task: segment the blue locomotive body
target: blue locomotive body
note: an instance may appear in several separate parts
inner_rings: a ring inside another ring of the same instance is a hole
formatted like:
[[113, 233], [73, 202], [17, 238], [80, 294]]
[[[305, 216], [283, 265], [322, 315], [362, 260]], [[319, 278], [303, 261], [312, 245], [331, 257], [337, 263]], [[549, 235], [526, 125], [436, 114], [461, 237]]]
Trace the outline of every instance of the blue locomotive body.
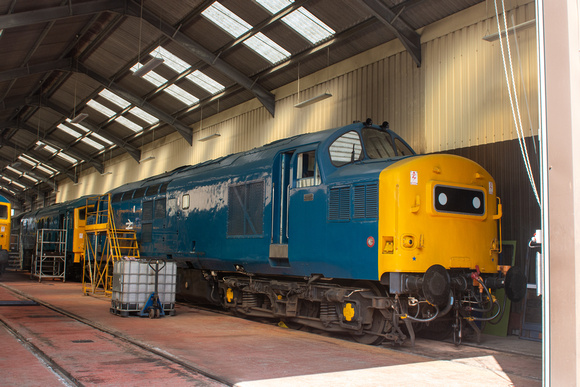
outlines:
[[[245, 270], [250, 273], [288, 276], [309, 276], [314, 273], [335, 278], [378, 280], [377, 245], [367, 246], [368, 237], [378, 240], [378, 181], [381, 170], [405, 155], [386, 160], [367, 160], [338, 167], [332, 164], [328, 150], [329, 144], [345, 133], [352, 132], [360, 133], [364, 125], [356, 124], [347, 127], [282, 140], [260, 148], [194, 166], [184, 167], [172, 172], [136, 183], [131, 183], [111, 191], [116, 224], [120, 227], [134, 227], [137, 233], [143, 257], [165, 257], [178, 260], [187, 260], [194, 269], [221, 271]], [[352, 203], [343, 193], [352, 188], [364, 191], [371, 187], [366, 195], [375, 197], [368, 210], [363, 203]], [[334, 214], [329, 197], [338, 193], [338, 204], [348, 202], [347, 214]], [[389, 132], [391, 136], [404, 143], [396, 134]], [[350, 207], [363, 205], [361, 210]]]
[[[332, 332], [347, 332], [362, 343], [376, 343], [386, 339], [401, 343], [406, 338], [399, 325], [404, 324], [413, 339], [413, 324], [429, 323], [454, 309], [455, 338], [460, 338], [463, 321], [473, 324], [472, 310], [499, 315], [499, 306], [487, 289], [503, 287], [507, 279], [497, 269], [500, 240], [497, 231], [501, 211], [492, 177], [477, 164], [459, 157], [442, 155], [418, 156], [401, 137], [389, 130], [386, 123], [379, 127], [368, 121], [339, 128], [292, 137], [251, 150], [192, 166], [187, 166], [144, 180], [123, 185], [109, 192], [116, 227], [135, 230], [142, 258], [164, 258], [178, 262], [178, 293], [195, 300], [204, 299], [245, 315], [274, 317]], [[35, 229], [45, 227], [66, 228], [73, 240], [73, 212], [87, 203], [81, 198], [24, 215], [20, 234], [30, 236]]]

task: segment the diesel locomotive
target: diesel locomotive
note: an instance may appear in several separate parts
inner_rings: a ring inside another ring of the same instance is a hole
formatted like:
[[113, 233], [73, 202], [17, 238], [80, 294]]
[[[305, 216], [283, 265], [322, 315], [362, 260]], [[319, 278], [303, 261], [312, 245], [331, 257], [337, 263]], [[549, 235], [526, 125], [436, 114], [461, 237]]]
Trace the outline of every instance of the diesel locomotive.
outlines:
[[[339, 128], [301, 135], [277, 141], [259, 148], [176, 170], [116, 188], [110, 192], [116, 227], [135, 229], [142, 257], [171, 259], [178, 263], [178, 295], [194, 300], [215, 303], [240, 315], [277, 318], [291, 325], [306, 326], [329, 332], [347, 333], [361, 343], [376, 344], [386, 340], [401, 344], [408, 336], [414, 341], [414, 329], [446, 318], [459, 340], [463, 324], [477, 320], [491, 320], [500, 314], [502, 307], [489, 290], [504, 288], [510, 298], [517, 300], [522, 281], [514, 269], [505, 274], [498, 262], [501, 246], [500, 224], [502, 212], [494, 179], [479, 165], [467, 159], [451, 155], [419, 155], [385, 123], [379, 126], [368, 120]], [[78, 216], [74, 218], [74, 210], [82, 205], [82, 198], [25, 215], [21, 231], [33, 227], [35, 222], [52, 223], [45, 215], [52, 211], [54, 223], [74, 233]]]

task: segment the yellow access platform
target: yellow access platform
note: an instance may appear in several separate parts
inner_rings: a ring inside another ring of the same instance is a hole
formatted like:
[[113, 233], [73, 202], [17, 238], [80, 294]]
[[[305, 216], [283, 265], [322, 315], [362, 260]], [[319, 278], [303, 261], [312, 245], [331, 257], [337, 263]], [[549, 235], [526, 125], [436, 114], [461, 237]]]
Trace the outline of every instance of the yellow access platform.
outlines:
[[123, 258], [134, 259], [140, 258], [138, 242], [134, 230], [126, 229], [118, 229], [115, 224], [110, 194], [86, 198], [86, 206], [75, 209], [75, 239], [73, 248], [76, 262], [83, 261], [83, 279], [82, 286], [84, 294], [104, 294], [111, 297], [112, 291], [113, 264]]

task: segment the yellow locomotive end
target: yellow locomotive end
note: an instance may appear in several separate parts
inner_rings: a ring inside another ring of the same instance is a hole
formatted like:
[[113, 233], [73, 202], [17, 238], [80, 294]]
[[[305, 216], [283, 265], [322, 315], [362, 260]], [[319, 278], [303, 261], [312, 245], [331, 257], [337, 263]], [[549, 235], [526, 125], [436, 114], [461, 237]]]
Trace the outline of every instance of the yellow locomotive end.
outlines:
[[393, 272], [422, 273], [434, 265], [441, 265], [447, 269], [468, 269], [488, 273], [497, 272], [498, 256], [500, 243], [498, 235], [498, 206], [494, 180], [483, 168], [473, 161], [454, 155], [428, 155], [401, 160], [381, 172], [379, 184], [379, 246], [378, 257], [379, 279], [384, 273]]
[[0, 205], [0, 249], [8, 251], [10, 250], [11, 223], [11, 204], [8, 202], [1, 202]]

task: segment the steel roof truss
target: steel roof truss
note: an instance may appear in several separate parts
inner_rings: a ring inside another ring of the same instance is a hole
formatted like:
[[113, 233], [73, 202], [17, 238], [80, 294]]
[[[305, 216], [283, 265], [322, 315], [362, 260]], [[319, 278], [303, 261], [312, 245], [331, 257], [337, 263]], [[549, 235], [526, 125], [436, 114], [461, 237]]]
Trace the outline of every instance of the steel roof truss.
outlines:
[[400, 40], [419, 68], [421, 65], [421, 46], [420, 35], [409, 26], [399, 15], [405, 10], [402, 7], [397, 14], [388, 7], [380, 0], [359, 0], [360, 3], [365, 5], [371, 12], [378, 19], [390, 29], [397, 37]]

